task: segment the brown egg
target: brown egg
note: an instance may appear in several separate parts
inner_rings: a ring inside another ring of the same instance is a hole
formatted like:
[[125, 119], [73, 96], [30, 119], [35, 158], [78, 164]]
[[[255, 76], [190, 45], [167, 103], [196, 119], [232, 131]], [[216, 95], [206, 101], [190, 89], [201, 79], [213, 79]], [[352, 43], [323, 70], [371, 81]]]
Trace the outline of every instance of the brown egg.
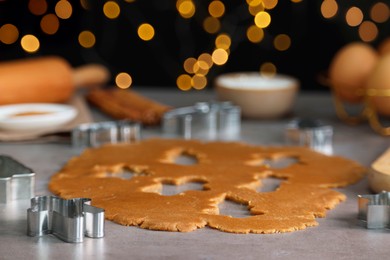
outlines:
[[331, 83], [333, 89], [340, 99], [349, 103], [358, 103], [363, 101], [363, 96], [358, 94], [357, 93], [359, 89], [364, 89], [368, 77], [371, 73], [379, 58], [377, 51], [372, 46], [367, 43], [359, 42], [352, 42], [345, 45], [336, 53], [331, 62], [329, 68], [329, 76]]
[[[372, 73], [367, 80], [366, 89], [369, 90], [371, 89], [381, 91], [388, 90], [390, 93], [390, 52], [380, 58]], [[369, 98], [376, 111], [381, 115], [390, 116], [390, 97], [380, 96], [374, 96]]]
[[390, 52], [390, 37], [388, 37], [386, 38], [380, 42], [377, 48], [379, 55], [383, 55], [389, 52]]

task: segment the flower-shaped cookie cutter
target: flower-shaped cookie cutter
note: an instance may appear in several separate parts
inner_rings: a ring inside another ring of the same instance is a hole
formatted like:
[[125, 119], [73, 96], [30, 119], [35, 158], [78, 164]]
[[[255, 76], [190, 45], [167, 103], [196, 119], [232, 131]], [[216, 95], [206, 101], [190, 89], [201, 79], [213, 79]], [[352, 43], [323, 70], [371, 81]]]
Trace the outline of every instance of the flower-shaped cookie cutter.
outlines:
[[11, 157], [4, 155], [0, 155], [0, 203], [7, 203], [16, 200], [26, 199], [30, 199], [34, 196], [35, 178], [35, 173], [29, 168], [20, 163]]
[[211, 102], [198, 102], [193, 106], [179, 108], [170, 110], [163, 115], [162, 122], [162, 128], [164, 136], [173, 137], [181, 137], [185, 139], [225, 140], [233, 140], [239, 137], [241, 126], [241, 108], [228, 101], [221, 102], [213, 101]]
[[76, 198], [67, 200], [54, 196], [38, 196], [31, 199], [31, 207], [27, 211], [27, 236], [41, 236], [47, 234], [53, 234], [57, 237], [66, 242], [75, 243], [83, 242], [84, 236], [95, 238], [100, 238], [104, 237], [104, 209], [94, 207], [90, 205], [90, 199], [86, 198]]
[[121, 120], [117, 121], [108, 121], [92, 123], [88, 123], [82, 124], [78, 126], [73, 129], [71, 134], [72, 142], [73, 147], [97, 147], [103, 144], [108, 143], [120, 143], [118, 142], [130, 143], [136, 141], [140, 139], [141, 129], [141, 123], [139, 122], [128, 120]]
[[359, 219], [365, 222], [368, 229], [373, 229], [390, 228], [390, 192], [383, 191], [380, 193], [376, 194], [362, 195], [358, 195], [358, 219]]

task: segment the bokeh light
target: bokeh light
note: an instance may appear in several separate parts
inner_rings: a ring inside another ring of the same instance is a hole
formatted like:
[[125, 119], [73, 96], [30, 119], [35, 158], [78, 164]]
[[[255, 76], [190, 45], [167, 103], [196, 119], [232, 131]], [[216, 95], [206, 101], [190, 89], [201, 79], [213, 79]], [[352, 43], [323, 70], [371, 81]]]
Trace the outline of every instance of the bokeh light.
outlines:
[[390, 14], [389, 6], [386, 3], [382, 2], [376, 2], [372, 7], [370, 11], [370, 16], [373, 21], [377, 23], [382, 23], [386, 22], [389, 18]]
[[125, 72], [121, 72], [116, 75], [115, 80], [116, 86], [122, 89], [126, 89], [130, 87], [132, 84], [132, 78], [129, 74]]
[[192, 78], [190, 76], [186, 74], [181, 74], [183, 75], [178, 76], [176, 82], [177, 87], [181, 90], [186, 91], [190, 90], [192, 87]]
[[23, 49], [25, 51], [29, 53], [34, 53], [38, 51], [40, 47], [40, 43], [37, 37], [31, 34], [27, 34], [21, 38], [21, 42], [20, 42]]
[[194, 66], [193, 70], [195, 74], [204, 75], [206, 75], [208, 73], [209, 69], [209, 67], [207, 63], [203, 61], [197, 61], [194, 65]]
[[58, 31], [59, 27], [59, 21], [57, 16], [53, 14], [46, 14], [46, 15], [42, 17], [40, 24], [41, 30], [45, 33], [50, 35], [54, 34]]
[[192, 0], [177, 0], [176, 5], [177, 10], [182, 17], [188, 19], [194, 16], [196, 10], [195, 5]]
[[138, 28], [138, 35], [141, 39], [145, 41], [149, 41], [149, 40], [153, 39], [154, 35], [155, 35], [155, 31], [152, 25], [145, 23], [146, 24], [141, 24]]
[[116, 2], [112, 1], [108, 1], [104, 4], [103, 8], [103, 12], [106, 17], [110, 19], [116, 19], [120, 14], [120, 8], [118, 4]]
[[362, 40], [366, 42], [371, 42], [375, 40], [377, 38], [378, 34], [378, 29], [376, 25], [373, 22], [369, 21], [364, 21], [359, 27], [359, 35]]
[[200, 90], [205, 88], [207, 84], [207, 79], [204, 75], [198, 74], [197, 74], [193, 76], [191, 80], [191, 85], [192, 85], [194, 89]]
[[19, 36], [19, 32], [16, 26], [12, 24], [4, 24], [4, 25], [0, 27], [0, 41], [5, 44], [12, 44], [16, 42]]
[[90, 5], [89, 0], [80, 0], [80, 4], [82, 7], [83, 8], [86, 10], [89, 10], [90, 9]]
[[254, 0], [249, 3], [251, 4], [248, 4], [248, 10], [251, 15], [254, 16], [258, 13], [265, 10], [264, 6], [262, 1], [256, 0]]
[[68, 19], [71, 17], [73, 10], [72, 5], [66, 0], [61, 0], [59, 1], [58, 1], [55, 7], [55, 12], [58, 17], [62, 19]]
[[257, 6], [263, 4], [263, 0], [246, 0], [246, 1], [248, 5], [249, 6]]
[[28, 7], [29, 11], [33, 14], [38, 16], [43, 14], [46, 13], [48, 6], [46, 0], [29, 0]]
[[222, 65], [226, 63], [228, 59], [228, 52], [226, 50], [219, 48], [215, 50], [214, 50], [212, 54], [212, 58], [213, 62], [217, 65]]
[[324, 18], [328, 18], [328, 19], [333, 17], [337, 14], [338, 10], [338, 3], [334, 0], [325, 0], [321, 3], [321, 7], [320, 9], [321, 13]]
[[274, 40], [274, 47], [279, 51], [285, 51], [290, 48], [291, 42], [291, 40], [289, 36], [285, 34], [280, 34], [276, 36]]
[[223, 16], [225, 12], [225, 6], [222, 1], [217, 0], [211, 1], [208, 7], [208, 10], [210, 15], [215, 18], [219, 18]]
[[270, 10], [271, 9], [275, 8], [278, 3], [278, 0], [264, 0], [262, 1], [265, 8]]
[[79, 34], [78, 39], [79, 43], [82, 47], [86, 48], [90, 48], [94, 46], [96, 41], [95, 36], [91, 31], [83, 31]]
[[247, 30], [247, 37], [250, 42], [254, 43], [258, 43], [262, 41], [264, 37], [264, 33], [263, 29], [260, 28], [254, 25], [251, 25]]
[[225, 34], [220, 34], [216, 37], [215, 42], [215, 47], [218, 48], [226, 50], [230, 48], [231, 44], [231, 39], [229, 35]]
[[277, 68], [276, 67], [273, 63], [269, 62], [264, 62], [260, 67], [260, 74], [265, 77], [271, 77], [275, 76], [277, 72]]
[[187, 73], [192, 74], [194, 73], [194, 66], [197, 61], [195, 58], [191, 57], [185, 60], [183, 65], [184, 69]]
[[204, 20], [203, 25], [205, 31], [211, 34], [217, 33], [220, 30], [221, 26], [220, 21], [216, 18], [209, 16], [211, 17], [208, 17]]
[[346, 23], [350, 26], [352, 27], [360, 25], [362, 23], [364, 16], [362, 10], [359, 8], [354, 6], [350, 8], [349, 8], [345, 16]]
[[262, 12], [257, 13], [254, 19], [255, 24], [260, 28], [264, 28], [268, 27], [271, 22], [271, 17], [269, 13], [264, 11], [260, 11]]
[[205, 65], [203, 66], [201, 66], [205, 69], [210, 69], [213, 65], [213, 63], [211, 55], [207, 53], [201, 53], [203, 54], [199, 55], [198, 60], [201, 63]]

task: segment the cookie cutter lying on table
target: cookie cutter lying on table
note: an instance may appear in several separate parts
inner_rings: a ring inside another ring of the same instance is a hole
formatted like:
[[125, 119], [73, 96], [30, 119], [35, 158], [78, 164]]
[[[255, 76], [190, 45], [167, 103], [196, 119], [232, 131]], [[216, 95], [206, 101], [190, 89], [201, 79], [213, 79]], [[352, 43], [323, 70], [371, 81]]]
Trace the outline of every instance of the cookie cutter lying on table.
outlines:
[[365, 222], [368, 229], [390, 228], [390, 192], [383, 191], [380, 193], [376, 194], [362, 195], [358, 195], [358, 219], [359, 219]]
[[106, 143], [114, 143], [123, 142], [128, 143], [136, 141], [140, 139], [141, 123], [129, 120], [120, 120], [118, 121], [108, 121], [93, 123], [88, 123], [82, 124], [78, 126], [73, 129], [71, 134], [72, 144], [75, 147], [96, 147]]
[[95, 238], [100, 238], [104, 237], [104, 209], [94, 207], [90, 205], [90, 199], [86, 198], [78, 198], [66, 200], [55, 196], [38, 196], [31, 199], [31, 207], [27, 211], [27, 235], [32, 236], [41, 236], [47, 234], [53, 234], [62, 240], [66, 242], [74, 243], [83, 242], [84, 236]]
[[285, 138], [287, 144], [292, 145], [306, 146], [316, 151], [329, 155], [333, 153], [332, 143], [333, 135], [333, 128], [316, 119], [295, 119], [288, 123], [285, 130]]
[[35, 173], [31, 169], [27, 167], [10, 157], [5, 155], [0, 155], [0, 203], [7, 203], [13, 201], [13, 200], [30, 199], [34, 196], [35, 178]]
[[198, 102], [193, 106], [179, 108], [168, 111], [164, 114], [162, 120], [162, 126], [163, 134], [170, 137], [182, 137], [186, 139], [200, 139], [213, 140], [217, 139], [222, 140], [231, 140], [236, 139], [239, 137], [241, 125], [241, 110], [239, 106], [235, 106], [231, 102], [225, 101], [227, 102]]

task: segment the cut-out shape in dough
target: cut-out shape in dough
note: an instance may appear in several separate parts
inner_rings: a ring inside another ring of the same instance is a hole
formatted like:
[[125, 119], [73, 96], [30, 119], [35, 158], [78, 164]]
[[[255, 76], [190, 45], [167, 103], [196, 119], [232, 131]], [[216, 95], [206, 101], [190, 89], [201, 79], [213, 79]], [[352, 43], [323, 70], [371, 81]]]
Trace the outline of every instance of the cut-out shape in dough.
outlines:
[[182, 153], [184, 154], [181, 154], [175, 158], [174, 163], [180, 165], [193, 165], [197, 164], [198, 161], [197, 161], [196, 157], [192, 156], [188, 154]]
[[222, 215], [230, 216], [236, 218], [242, 218], [251, 216], [251, 214], [249, 210], [248, 211], [248, 206], [228, 199], [226, 199], [218, 205], [219, 209], [219, 214]]
[[199, 190], [199, 191], [203, 190], [203, 183], [197, 182], [189, 182], [181, 185], [165, 184], [162, 185], [162, 190], [161, 195], [168, 196], [170, 196], [180, 194], [186, 191], [193, 190]]
[[272, 192], [277, 190], [283, 181], [283, 180], [276, 178], [271, 177], [267, 177], [260, 180], [261, 184], [256, 190], [259, 192]]
[[117, 178], [129, 180], [130, 179], [135, 175], [134, 172], [128, 170], [124, 170], [120, 172], [106, 172], [104, 177], [111, 178]]
[[299, 163], [298, 162], [297, 158], [289, 157], [284, 157], [280, 158], [272, 159], [267, 159], [262, 163], [269, 166], [270, 168], [275, 169], [280, 169], [288, 167], [293, 164]]

